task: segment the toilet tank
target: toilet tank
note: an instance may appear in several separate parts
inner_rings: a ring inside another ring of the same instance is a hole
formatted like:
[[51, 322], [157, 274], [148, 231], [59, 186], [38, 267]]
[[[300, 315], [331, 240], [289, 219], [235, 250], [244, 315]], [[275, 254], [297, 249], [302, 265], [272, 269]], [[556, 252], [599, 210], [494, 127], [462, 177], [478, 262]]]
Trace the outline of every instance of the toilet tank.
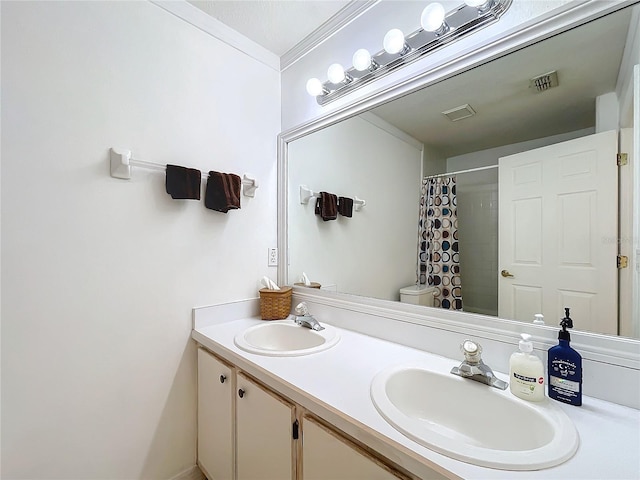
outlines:
[[400, 289], [400, 301], [404, 303], [427, 306], [434, 306], [434, 294], [436, 290], [435, 287], [431, 287], [424, 285], [413, 285]]

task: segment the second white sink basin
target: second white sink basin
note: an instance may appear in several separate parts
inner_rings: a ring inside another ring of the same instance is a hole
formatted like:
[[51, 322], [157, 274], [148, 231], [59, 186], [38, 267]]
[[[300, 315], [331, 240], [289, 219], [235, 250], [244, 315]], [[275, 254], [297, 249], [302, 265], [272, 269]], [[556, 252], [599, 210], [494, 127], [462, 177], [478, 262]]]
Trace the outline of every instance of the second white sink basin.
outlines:
[[251, 327], [237, 334], [234, 339], [234, 343], [240, 348], [251, 353], [272, 356], [291, 356], [308, 355], [331, 348], [339, 341], [339, 335], [337, 330], [329, 325], [323, 324], [324, 330], [317, 331], [298, 325], [292, 320], [268, 321]]
[[480, 466], [511, 470], [536, 470], [557, 465], [571, 458], [576, 452], [579, 442], [578, 434], [572, 422], [559, 406], [547, 399], [537, 403], [524, 401], [512, 395], [508, 389], [504, 391], [447, 373], [436, 372], [419, 365], [409, 365], [391, 368], [381, 372], [373, 379], [371, 387], [371, 397], [379, 413], [396, 429], [419, 444], [450, 457]]

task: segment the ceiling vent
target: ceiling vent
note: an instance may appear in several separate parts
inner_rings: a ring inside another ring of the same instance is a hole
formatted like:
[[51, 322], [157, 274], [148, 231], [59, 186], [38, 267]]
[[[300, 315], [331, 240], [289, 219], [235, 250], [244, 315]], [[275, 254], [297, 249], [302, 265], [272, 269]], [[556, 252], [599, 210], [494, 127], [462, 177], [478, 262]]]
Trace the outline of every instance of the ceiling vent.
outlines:
[[536, 93], [540, 93], [550, 89], [559, 85], [557, 71], [552, 71], [535, 77], [530, 80], [530, 88]]
[[453, 122], [467, 118], [475, 115], [476, 113], [473, 109], [468, 103], [463, 105], [459, 106], [449, 110], [442, 112], [447, 118]]

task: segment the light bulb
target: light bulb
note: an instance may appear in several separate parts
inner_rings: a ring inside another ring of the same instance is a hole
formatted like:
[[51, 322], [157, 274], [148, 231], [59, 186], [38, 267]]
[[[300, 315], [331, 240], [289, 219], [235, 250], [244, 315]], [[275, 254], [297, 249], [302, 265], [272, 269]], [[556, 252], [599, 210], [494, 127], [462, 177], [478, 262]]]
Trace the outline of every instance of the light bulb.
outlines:
[[465, 4], [471, 7], [479, 7], [483, 5], [489, 1], [490, 0], [465, 0]]
[[364, 71], [368, 69], [371, 65], [372, 57], [368, 50], [364, 49], [359, 49], [354, 53], [352, 61], [354, 68], [359, 71]]
[[343, 66], [337, 63], [333, 63], [328, 69], [327, 74], [329, 81], [335, 84], [342, 83], [345, 79], [345, 72]]
[[324, 93], [324, 89], [322, 83], [318, 78], [312, 78], [307, 81], [306, 88], [308, 94], [314, 96], [318, 96]]
[[430, 3], [423, 11], [421, 17], [421, 24], [423, 29], [428, 32], [435, 32], [441, 28], [444, 23], [445, 15], [445, 11], [443, 6], [439, 3]]
[[398, 29], [393, 29], [388, 31], [383, 40], [383, 47], [386, 52], [390, 54], [396, 54], [401, 52], [404, 48], [405, 43], [405, 39], [404, 35], [402, 31]]

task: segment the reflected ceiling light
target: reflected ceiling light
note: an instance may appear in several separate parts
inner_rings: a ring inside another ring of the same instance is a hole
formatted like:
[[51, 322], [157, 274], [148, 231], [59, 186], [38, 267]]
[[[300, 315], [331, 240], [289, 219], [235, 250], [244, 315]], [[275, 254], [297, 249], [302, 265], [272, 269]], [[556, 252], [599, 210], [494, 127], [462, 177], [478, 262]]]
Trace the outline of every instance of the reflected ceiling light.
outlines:
[[421, 15], [420, 22], [422, 27], [406, 37], [400, 29], [391, 29], [384, 37], [382, 50], [373, 55], [365, 49], [360, 49], [354, 53], [352, 61], [353, 65], [349, 70], [336, 63], [331, 65], [327, 72], [328, 80], [324, 83], [314, 77], [307, 82], [307, 92], [316, 98], [318, 104], [323, 105], [402, 67], [421, 59], [424, 55], [497, 21], [508, 9], [514, 0], [464, 0], [461, 5], [447, 13], [442, 4], [435, 2], [426, 6]]
[[403, 54], [409, 51], [410, 47], [406, 44], [405, 39], [403, 32], [399, 29], [392, 29], [388, 31], [383, 40], [383, 47], [386, 52], [390, 54]]
[[477, 8], [479, 11], [484, 12], [491, 8], [493, 3], [493, 0], [465, 0], [465, 4], [468, 6]]
[[438, 3], [432, 3], [425, 7], [421, 15], [421, 26], [426, 31], [436, 33], [436, 35], [441, 35], [448, 31], [448, 27], [445, 21], [445, 10], [442, 4]]
[[372, 58], [370, 52], [366, 49], [358, 49], [354, 54], [352, 59], [353, 67], [358, 71], [372, 70], [378, 67], [378, 65]]

